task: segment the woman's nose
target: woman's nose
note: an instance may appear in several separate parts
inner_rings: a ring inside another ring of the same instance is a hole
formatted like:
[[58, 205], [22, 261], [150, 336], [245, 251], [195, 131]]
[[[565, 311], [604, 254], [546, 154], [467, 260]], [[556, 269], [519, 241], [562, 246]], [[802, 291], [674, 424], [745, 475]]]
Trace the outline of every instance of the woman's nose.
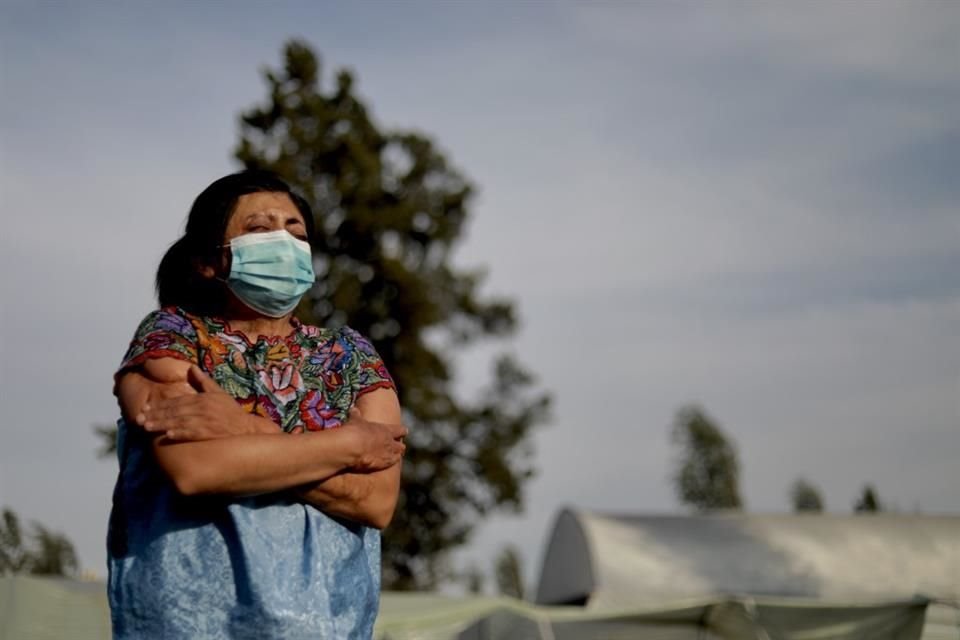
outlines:
[[281, 230], [285, 230], [285, 216], [281, 215], [273, 214], [269, 218], [269, 222], [268, 226], [270, 227], [271, 231]]

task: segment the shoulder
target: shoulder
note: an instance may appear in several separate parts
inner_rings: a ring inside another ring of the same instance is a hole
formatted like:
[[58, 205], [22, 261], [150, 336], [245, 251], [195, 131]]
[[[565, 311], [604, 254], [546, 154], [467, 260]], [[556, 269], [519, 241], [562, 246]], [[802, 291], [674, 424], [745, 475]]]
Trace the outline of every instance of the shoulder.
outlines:
[[157, 332], [163, 332], [191, 338], [196, 336], [198, 318], [177, 307], [165, 307], [149, 312], [138, 326], [136, 335], [140, 336]]
[[348, 326], [343, 326], [338, 331], [337, 339], [346, 345], [363, 353], [376, 356], [377, 352], [371, 341], [365, 336], [359, 332]]
[[343, 347], [351, 356], [349, 360], [349, 367], [355, 374], [355, 380], [360, 394], [380, 388], [388, 388], [396, 390], [396, 385], [383, 360], [371, 341], [361, 333], [349, 327], [345, 326], [339, 330], [339, 340]]
[[350, 327], [346, 326], [335, 329], [324, 328], [311, 325], [299, 324], [298, 339], [299, 346], [309, 352], [322, 355], [323, 362], [329, 367], [351, 366], [357, 363], [381, 362], [381, 358], [373, 344], [367, 337]]
[[159, 309], [149, 313], [140, 323], [128, 347], [117, 375], [128, 369], [138, 366], [151, 359], [172, 358], [189, 362], [197, 362], [198, 338], [197, 329], [194, 323], [196, 318], [178, 309], [172, 307]]

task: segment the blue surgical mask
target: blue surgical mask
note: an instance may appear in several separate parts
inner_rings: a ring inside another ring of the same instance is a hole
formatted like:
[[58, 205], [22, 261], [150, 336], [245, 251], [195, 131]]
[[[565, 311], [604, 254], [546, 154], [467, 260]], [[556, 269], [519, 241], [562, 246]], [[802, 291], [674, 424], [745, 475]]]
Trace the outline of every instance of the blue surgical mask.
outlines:
[[310, 246], [307, 242], [297, 239], [285, 230], [271, 232], [247, 234], [233, 238], [230, 243], [232, 257], [231, 270], [226, 283], [236, 297], [252, 309], [270, 317], [278, 318], [290, 313], [315, 282]]

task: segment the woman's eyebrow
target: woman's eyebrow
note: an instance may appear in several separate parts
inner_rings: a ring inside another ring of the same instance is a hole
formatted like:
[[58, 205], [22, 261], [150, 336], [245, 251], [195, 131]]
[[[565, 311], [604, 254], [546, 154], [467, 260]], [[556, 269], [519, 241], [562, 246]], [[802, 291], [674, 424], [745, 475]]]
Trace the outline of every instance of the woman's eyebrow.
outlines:
[[254, 220], [258, 218], [268, 218], [271, 216], [267, 212], [263, 211], [255, 211], [248, 214], [243, 221], [247, 223]]

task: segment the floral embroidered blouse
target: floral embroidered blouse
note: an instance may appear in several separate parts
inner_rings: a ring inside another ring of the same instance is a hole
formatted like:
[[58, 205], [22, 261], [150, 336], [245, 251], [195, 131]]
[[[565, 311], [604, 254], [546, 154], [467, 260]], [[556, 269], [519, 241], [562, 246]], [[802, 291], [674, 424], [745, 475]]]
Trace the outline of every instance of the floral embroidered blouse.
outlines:
[[[149, 439], [141, 429], [118, 421], [119, 478], [116, 485], [108, 535], [109, 595], [114, 638], [370, 638], [379, 598], [379, 531], [329, 516], [286, 492], [243, 498], [220, 496], [185, 497], [177, 493], [152, 456]], [[341, 426], [360, 394], [395, 385], [371, 343], [353, 329], [321, 329], [294, 321], [290, 335], [249, 340], [220, 319], [195, 316], [175, 307], [149, 313], [138, 328], [117, 374], [155, 358], [175, 358], [197, 364], [246, 410], [273, 420], [281, 430], [292, 434]]]

